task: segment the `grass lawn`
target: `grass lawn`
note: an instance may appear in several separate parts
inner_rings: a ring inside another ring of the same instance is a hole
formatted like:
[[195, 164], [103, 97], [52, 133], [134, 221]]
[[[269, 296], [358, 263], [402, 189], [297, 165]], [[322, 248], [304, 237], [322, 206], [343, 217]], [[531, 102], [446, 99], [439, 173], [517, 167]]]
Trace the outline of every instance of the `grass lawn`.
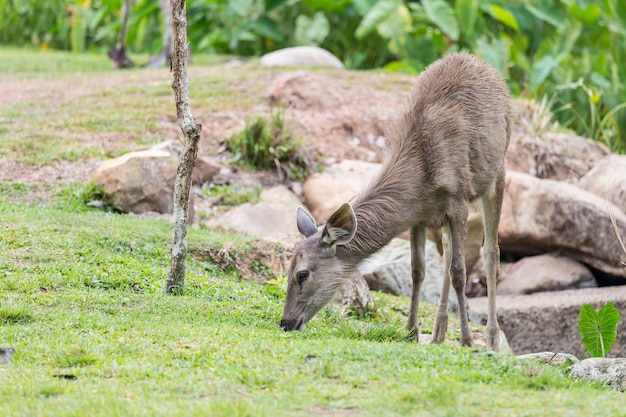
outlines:
[[[182, 296], [168, 296], [163, 293], [169, 262], [171, 226], [168, 222], [90, 210], [84, 205], [93, 191], [86, 178], [76, 184], [24, 182], [18, 177], [0, 182], [0, 346], [16, 349], [11, 363], [0, 365], [0, 416], [506, 416], [626, 416], [626, 395], [596, 384], [566, 378], [567, 371], [505, 355], [491, 355], [456, 346], [409, 343], [405, 329], [408, 300], [376, 293], [376, 308], [363, 318], [335, 308], [326, 308], [301, 332], [285, 333], [278, 328], [284, 297], [284, 282], [278, 279], [268, 286], [244, 281], [235, 269], [222, 270], [206, 256], [208, 250], [228, 246], [238, 259], [254, 262], [250, 255], [257, 246], [253, 239], [203, 228], [190, 230], [186, 283]], [[99, 159], [161, 139], [162, 120], [174, 112], [167, 70], [131, 70], [123, 77], [111, 69], [106, 57], [0, 48], [0, 87], [11, 93], [13, 81], [22, 83], [25, 95], [12, 95], [12, 104], [0, 106], [0, 157], [34, 167], [64, 161]], [[202, 67], [213, 62], [212, 58], [196, 57], [198, 94], [210, 95], [220, 86], [231, 85], [240, 102], [223, 91], [210, 100], [195, 99], [200, 113], [236, 105], [252, 106], [265, 92], [256, 86], [246, 99], [245, 79], [252, 73]], [[58, 80], [88, 84], [110, 78], [110, 85], [67, 96], [54, 88]], [[425, 330], [432, 328], [433, 306], [423, 305], [420, 318]], [[46, 200], [27, 205], [30, 195], [45, 189]], [[144, 82], [145, 74], [155, 75], [163, 76], [163, 82]], [[458, 325], [451, 320], [451, 335], [458, 335]], [[36, 89], [45, 84], [41, 98]]]

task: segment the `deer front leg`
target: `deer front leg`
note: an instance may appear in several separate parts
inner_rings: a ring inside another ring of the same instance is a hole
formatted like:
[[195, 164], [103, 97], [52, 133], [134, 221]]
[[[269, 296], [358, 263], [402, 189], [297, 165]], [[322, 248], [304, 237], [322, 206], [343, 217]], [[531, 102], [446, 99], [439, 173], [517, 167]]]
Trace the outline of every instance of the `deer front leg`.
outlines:
[[444, 263], [443, 279], [442, 290], [435, 320], [432, 336], [431, 343], [441, 343], [445, 341], [448, 323], [448, 302], [450, 290], [450, 270], [452, 262], [452, 250], [449, 226], [446, 226], [442, 235], [442, 240]]
[[500, 331], [497, 319], [496, 310], [496, 286], [499, 273], [499, 269], [500, 255], [497, 236], [502, 202], [502, 198], [504, 183], [504, 173], [501, 173], [497, 179], [493, 191], [481, 199], [481, 207], [483, 218], [485, 237], [483, 248], [483, 254], [487, 284], [488, 306], [488, 311], [486, 331], [486, 338], [487, 346], [495, 351], [499, 351]]
[[410, 229], [411, 255], [412, 292], [411, 303], [409, 314], [407, 329], [409, 330], [416, 341], [419, 341], [419, 324], [418, 315], [420, 292], [421, 287], [425, 274], [425, 249], [426, 231], [425, 227], [415, 226]]

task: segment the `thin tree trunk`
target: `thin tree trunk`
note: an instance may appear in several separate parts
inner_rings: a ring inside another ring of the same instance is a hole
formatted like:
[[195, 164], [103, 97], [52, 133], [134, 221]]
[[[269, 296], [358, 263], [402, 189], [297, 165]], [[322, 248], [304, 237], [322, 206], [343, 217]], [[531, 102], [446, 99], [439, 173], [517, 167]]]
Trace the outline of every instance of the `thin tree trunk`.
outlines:
[[174, 191], [173, 212], [173, 229], [170, 268], [165, 289], [166, 293], [180, 293], [184, 287], [185, 269], [185, 263], [187, 251], [187, 232], [192, 174], [197, 155], [201, 126], [192, 115], [189, 104], [189, 78], [187, 72], [188, 46], [185, 0], [171, 0], [174, 41], [171, 69], [173, 76], [172, 86], [174, 90], [178, 123], [185, 137], [184, 147], [180, 158]]

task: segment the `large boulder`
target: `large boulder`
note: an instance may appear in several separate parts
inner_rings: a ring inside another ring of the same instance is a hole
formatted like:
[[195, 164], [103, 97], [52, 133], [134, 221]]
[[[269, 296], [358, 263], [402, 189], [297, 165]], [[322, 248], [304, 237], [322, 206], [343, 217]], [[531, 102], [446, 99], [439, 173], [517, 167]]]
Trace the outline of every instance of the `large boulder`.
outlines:
[[[579, 314], [583, 304], [592, 304], [597, 310], [607, 301], [611, 301], [623, 316], [626, 311], [626, 287], [606, 287], [536, 293], [528, 295], [498, 296], [497, 301], [498, 320], [501, 328], [507, 336], [511, 348], [515, 354], [522, 354], [546, 351], [571, 353], [580, 358], [587, 354], [578, 329]], [[486, 323], [487, 309], [487, 297], [468, 298], [471, 320], [478, 323]], [[622, 319], [618, 324], [616, 340], [609, 355], [611, 357], [626, 357], [626, 320]]]
[[308, 208], [318, 224], [323, 224], [333, 212], [343, 204], [355, 198], [380, 170], [381, 164], [355, 160], [344, 160], [339, 163], [330, 165], [322, 172], [310, 174], [303, 186], [303, 196]]
[[[371, 290], [377, 290], [400, 296], [411, 297], [413, 285], [412, 281], [411, 270], [410, 241], [396, 238], [388, 245], [362, 263], [359, 268]], [[420, 293], [420, 300], [438, 305], [441, 295], [444, 267], [442, 258], [433, 242], [426, 241], [426, 274]], [[455, 292], [451, 289], [449, 300], [449, 308], [453, 311], [459, 310]]]
[[623, 212], [626, 213], [626, 155], [609, 155], [600, 160], [594, 167], [583, 176], [577, 184], [580, 187], [598, 196], [611, 202]]
[[330, 52], [322, 48], [314, 46], [297, 46], [280, 49], [266, 54], [261, 57], [261, 62], [264, 66], [271, 67], [321, 67], [339, 69], [344, 69], [343, 63]]
[[515, 263], [502, 269], [503, 279], [498, 283], [497, 294], [531, 294], [536, 292], [565, 290], [570, 289], [596, 287], [597, 283], [591, 271], [581, 263], [566, 257], [548, 254], [526, 257]]
[[259, 203], [245, 203], [230, 210], [222, 215], [211, 218], [207, 222], [207, 226], [229, 229], [267, 240], [274, 240], [279, 241], [285, 236], [298, 234], [295, 215], [297, 207], [301, 204], [299, 199], [285, 186], [279, 185], [262, 191]]
[[570, 368], [569, 379], [585, 379], [605, 384], [614, 388], [620, 391], [626, 391], [626, 358], [589, 358], [574, 364]]
[[550, 131], [550, 122], [545, 119], [545, 110], [534, 101], [514, 101], [516, 122], [513, 126], [511, 141], [506, 156], [506, 164], [507, 170], [526, 173], [541, 178], [546, 178], [575, 183], [601, 159], [611, 152], [599, 142], [587, 138], [565, 133]]
[[[626, 257], [617, 238], [605, 202], [602, 198], [569, 184], [552, 180], [543, 180], [523, 173], [509, 172], [507, 176], [501, 221], [499, 231], [499, 240], [502, 251], [520, 255], [533, 255], [557, 251], [564, 255], [611, 275], [618, 277], [626, 284], [626, 269], [622, 262], [626, 261]], [[622, 236], [626, 236], [626, 215], [618, 210], [614, 210], [615, 222]]]
[[120, 208], [124, 211], [138, 214], [148, 212], [171, 213], [173, 206], [173, 192], [178, 164], [178, 158], [163, 150], [149, 150], [129, 153], [116, 158], [105, 161], [96, 171], [93, 182], [97, 185], [102, 185], [110, 203]]

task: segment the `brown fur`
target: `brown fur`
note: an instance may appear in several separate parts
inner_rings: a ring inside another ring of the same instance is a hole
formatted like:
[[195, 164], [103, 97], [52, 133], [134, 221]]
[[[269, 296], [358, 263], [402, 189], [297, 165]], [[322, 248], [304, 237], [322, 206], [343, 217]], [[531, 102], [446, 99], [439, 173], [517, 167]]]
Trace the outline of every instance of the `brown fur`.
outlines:
[[[317, 231], [314, 222], [303, 210], [298, 212], [298, 226], [307, 239], [300, 244], [290, 266], [287, 299], [281, 324], [285, 329], [300, 328], [331, 298], [332, 294], [359, 264], [363, 260], [384, 246], [394, 237], [409, 228], [411, 235], [413, 294], [408, 328], [418, 337], [417, 313], [420, 287], [424, 276], [424, 249], [426, 228], [444, 228], [444, 257], [446, 268], [443, 291], [433, 334], [433, 342], [443, 342], [447, 325], [447, 300], [451, 282], [457, 294], [461, 319], [461, 344], [471, 344], [464, 297], [465, 277], [464, 254], [468, 203], [480, 197], [485, 227], [484, 251], [490, 301], [487, 330], [487, 341], [494, 349], [498, 348], [499, 330], [495, 316], [495, 282], [498, 271], [499, 254], [497, 235], [505, 173], [504, 156], [509, 142], [511, 109], [507, 88], [500, 75], [487, 64], [468, 54], [453, 54], [432, 64], [418, 77], [410, 99], [389, 128], [385, 160], [379, 176], [359, 195], [352, 208], [346, 204], [335, 212], [322, 230]], [[297, 271], [309, 271], [306, 279], [296, 279]]]

